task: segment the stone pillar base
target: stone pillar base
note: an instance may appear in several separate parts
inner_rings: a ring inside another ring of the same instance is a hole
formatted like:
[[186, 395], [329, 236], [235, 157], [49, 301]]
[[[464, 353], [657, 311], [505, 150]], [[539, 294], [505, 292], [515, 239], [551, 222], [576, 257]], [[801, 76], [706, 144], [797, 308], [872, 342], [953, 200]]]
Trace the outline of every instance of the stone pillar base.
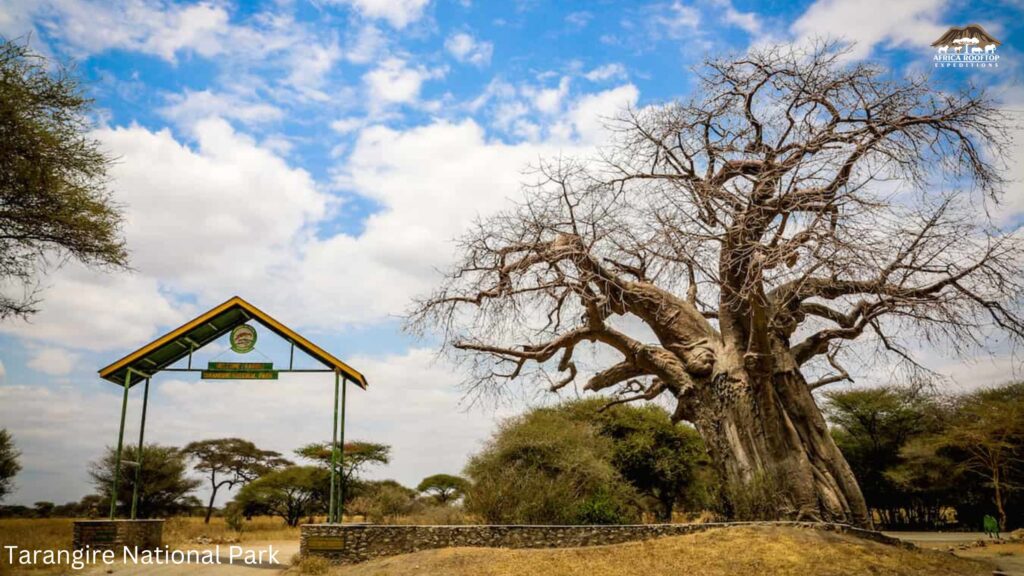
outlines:
[[154, 549], [162, 546], [162, 534], [164, 519], [144, 519], [142, 520], [83, 520], [75, 521], [73, 531], [73, 548], [77, 550], [88, 547], [92, 549], [110, 549], [119, 551], [124, 547], [135, 547], [139, 549]]

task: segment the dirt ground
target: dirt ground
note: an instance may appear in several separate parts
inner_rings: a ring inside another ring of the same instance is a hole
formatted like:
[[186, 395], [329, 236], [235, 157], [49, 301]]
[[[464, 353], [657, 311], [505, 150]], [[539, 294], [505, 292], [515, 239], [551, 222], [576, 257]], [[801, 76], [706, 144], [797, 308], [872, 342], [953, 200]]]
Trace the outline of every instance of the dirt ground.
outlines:
[[[951, 551], [959, 557], [986, 561], [991, 563], [999, 570], [1011, 576], [1024, 576], [1024, 543], [1015, 543], [993, 544], [982, 532], [886, 532], [886, 534], [911, 542], [922, 548], [943, 551]], [[962, 547], [978, 542], [985, 542], [985, 546]]]

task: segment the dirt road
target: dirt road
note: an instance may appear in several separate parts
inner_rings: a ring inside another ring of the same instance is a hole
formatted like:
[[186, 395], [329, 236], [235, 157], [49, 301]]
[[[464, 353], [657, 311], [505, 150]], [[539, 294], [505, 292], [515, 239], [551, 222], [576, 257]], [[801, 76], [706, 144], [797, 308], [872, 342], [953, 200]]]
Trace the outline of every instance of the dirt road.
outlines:
[[991, 562], [1003, 573], [1013, 576], [1024, 576], [1024, 544], [1017, 543], [1011, 544], [990, 544], [985, 546], [959, 549], [959, 546], [989, 539], [981, 532], [885, 532], [886, 535], [902, 539], [923, 548], [942, 550], [954, 549], [954, 554], [960, 557], [985, 560]]

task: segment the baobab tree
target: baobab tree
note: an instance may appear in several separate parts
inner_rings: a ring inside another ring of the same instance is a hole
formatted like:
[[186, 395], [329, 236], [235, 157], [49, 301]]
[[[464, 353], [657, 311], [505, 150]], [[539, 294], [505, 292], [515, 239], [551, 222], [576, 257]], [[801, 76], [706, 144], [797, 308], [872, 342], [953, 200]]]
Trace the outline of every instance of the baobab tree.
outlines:
[[691, 422], [703, 437], [725, 483], [732, 516], [813, 519], [871, 525], [856, 479], [833, 441], [811, 391], [850, 378], [850, 362], [872, 344], [869, 356], [917, 366], [912, 353], [921, 341], [966, 353], [995, 327], [1017, 342], [1022, 338], [1020, 243], [989, 222], [986, 209], [997, 204], [1002, 190], [1007, 118], [982, 90], [943, 93], [923, 78], [899, 79], [870, 63], [847, 64], [838, 45], [824, 42], [810, 48], [768, 47], [728, 60], [711, 60], [698, 69], [692, 98], [627, 112], [609, 123], [610, 142], [591, 158], [547, 160], [517, 206], [476, 223], [460, 243], [461, 257], [436, 292], [417, 303], [410, 320], [411, 330], [438, 331], [447, 350], [469, 366], [474, 389], [491, 390], [516, 379], [562, 389], [586, 375], [584, 390], [607, 392], [612, 403], [666, 398], [674, 404], [674, 419]]

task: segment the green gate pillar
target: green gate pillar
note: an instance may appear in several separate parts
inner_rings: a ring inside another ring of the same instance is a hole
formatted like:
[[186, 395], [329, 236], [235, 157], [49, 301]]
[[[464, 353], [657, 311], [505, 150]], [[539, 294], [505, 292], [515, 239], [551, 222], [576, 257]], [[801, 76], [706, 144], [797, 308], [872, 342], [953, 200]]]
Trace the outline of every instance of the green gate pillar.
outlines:
[[346, 487], [346, 478], [344, 474], [344, 461], [345, 431], [345, 417], [347, 382], [347, 378], [343, 378], [341, 388], [341, 406], [340, 429], [339, 471], [341, 471], [340, 486], [340, 495], [338, 505], [338, 511], [336, 515], [336, 521], [343, 524], [344, 502]]
[[133, 520], [137, 517], [138, 496], [141, 482], [141, 473], [143, 462], [143, 447], [145, 426], [148, 401], [148, 395], [150, 382], [150, 378], [145, 378], [142, 412], [137, 452], [137, 458], [134, 479], [130, 518]]
[[121, 461], [126, 413], [127, 404], [132, 372], [129, 369], [126, 373], [123, 388], [123, 394], [120, 421], [118, 440], [115, 461], [115, 468], [112, 483], [110, 509], [110, 519], [114, 521], [116, 514], [117, 498], [121, 468]]
[[338, 412], [339, 384], [340, 374], [335, 370], [334, 400], [333, 407], [333, 429], [331, 445], [330, 491], [330, 496], [327, 523], [335, 523], [336, 497], [337, 456], [338, 452], [337, 444], [338, 430]]

